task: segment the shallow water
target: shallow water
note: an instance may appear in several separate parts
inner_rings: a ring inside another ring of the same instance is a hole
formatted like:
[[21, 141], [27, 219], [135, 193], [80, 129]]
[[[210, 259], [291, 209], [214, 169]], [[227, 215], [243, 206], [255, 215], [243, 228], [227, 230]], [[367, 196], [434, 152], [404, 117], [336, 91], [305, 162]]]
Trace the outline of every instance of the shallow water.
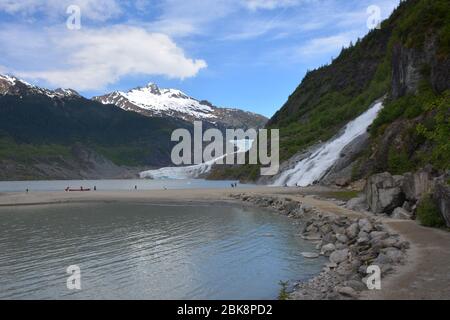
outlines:
[[[104, 204], [91, 204], [4, 208], [0, 208], [0, 299], [214, 299], [275, 299], [279, 291], [279, 281], [292, 281], [310, 278], [321, 270], [322, 260], [308, 260], [301, 257], [301, 252], [313, 250], [313, 245], [296, 236], [296, 228], [290, 219], [259, 210], [224, 206], [162, 206], [126, 203]], [[69, 291], [66, 286], [67, 277], [66, 270], [71, 264], [81, 267], [81, 291]]]
[[[24, 192], [27, 188], [31, 192], [41, 191], [45, 192], [58, 191], [64, 191], [67, 187], [76, 188], [92, 188], [96, 187], [98, 191], [119, 191], [134, 190], [135, 186], [140, 190], [146, 190], [177, 189], [226, 189], [231, 188], [231, 183], [235, 183], [235, 181], [210, 181], [199, 179], [173, 180], [165, 180], [126, 179], [122, 180], [86, 180], [30, 181], [0, 181], [0, 192]], [[238, 184], [240, 188], [250, 188], [255, 187], [252, 185]]]

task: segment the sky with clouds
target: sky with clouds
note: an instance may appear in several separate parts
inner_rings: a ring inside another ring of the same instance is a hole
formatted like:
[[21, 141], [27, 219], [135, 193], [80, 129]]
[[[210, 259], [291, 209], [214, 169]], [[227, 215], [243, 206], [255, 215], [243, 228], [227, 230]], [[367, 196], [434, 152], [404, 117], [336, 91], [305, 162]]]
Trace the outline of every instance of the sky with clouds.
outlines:
[[[50, 88], [71, 87], [88, 97], [116, 90], [126, 90], [152, 82], [164, 87], [177, 88], [198, 99], [206, 99], [219, 106], [236, 107], [270, 116], [277, 112], [308, 71], [330, 62], [344, 46], [369, 32], [368, 23], [376, 14], [371, 6], [377, 6], [382, 20], [388, 17], [401, 0], [0, 0], [0, 72], [13, 74], [30, 82]], [[73, 27], [80, 20], [80, 28]], [[79, 8], [80, 19], [76, 16]]]

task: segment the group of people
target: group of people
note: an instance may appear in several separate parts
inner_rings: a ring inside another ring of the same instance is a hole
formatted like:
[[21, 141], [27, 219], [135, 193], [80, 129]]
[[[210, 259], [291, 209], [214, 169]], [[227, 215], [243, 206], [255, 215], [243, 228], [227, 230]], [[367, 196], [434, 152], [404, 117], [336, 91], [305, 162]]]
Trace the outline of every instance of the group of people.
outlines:
[[238, 184], [239, 183], [232, 183], [231, 186], [233, 188], [237, 188]]

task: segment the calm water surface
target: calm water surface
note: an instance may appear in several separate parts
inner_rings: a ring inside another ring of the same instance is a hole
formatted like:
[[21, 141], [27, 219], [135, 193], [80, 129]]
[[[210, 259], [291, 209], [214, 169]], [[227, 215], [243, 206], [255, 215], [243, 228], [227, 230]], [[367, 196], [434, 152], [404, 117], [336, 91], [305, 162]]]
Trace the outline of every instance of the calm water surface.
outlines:
[[[230, 188], [232, 183], [237, 181], [210, 181], [199, 179], [177, 180], [160, 180], [130, 179], [125, 179], [121, 180], [89, 180], [45, 181], [0, 181], [0, 192], [23, 192], [28, 188], [30, 192], [49, 191], [64, 191], [67, 187], [76, 188], [89, 188], [93, 189], [95, 185], [99, 191], [117, 191], [132, 190], [136, 186], [141, 190], [160, 190], [164, 188], [169, 189], [225, 189]], [[240, 184], [239, 188], [251, 188], [255, 185], [244, 185]]]
[[[313, 251], [313, 245], [305, 242], [296, 236], [296, 229], [290, 219], [259, 210], [222, 206], [162, 206], [126, 203], [106, 204], [101, 203], [8, 208], [0, 208], [0, 299], [222, 299], [275, 299], [279, 291], [279, 280], [290, 281], [310, 278], [320, 271], [323, 260], [306, 260], [301, 255], [301, 251]], [[66, 286], [66, 267], [77, 264], [81, 269], [82, 291], [69, 291]]]

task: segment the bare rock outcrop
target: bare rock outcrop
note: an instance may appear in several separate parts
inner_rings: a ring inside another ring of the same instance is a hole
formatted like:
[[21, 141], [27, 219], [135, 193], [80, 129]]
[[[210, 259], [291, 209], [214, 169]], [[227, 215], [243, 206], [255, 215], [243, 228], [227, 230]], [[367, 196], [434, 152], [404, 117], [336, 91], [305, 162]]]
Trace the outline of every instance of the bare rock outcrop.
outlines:
[[365, 192], [370, 210], [374, 213], [378, 214], [385, 213], [391, 214], [397, 207], [401, 207], [405, 200], [405, 196], [402, 190], [402, 185], [404, 180], [403, 176], [393, 176], [389, 173], [385, 173], [377, 174], [370, 177], [367, 183]]

